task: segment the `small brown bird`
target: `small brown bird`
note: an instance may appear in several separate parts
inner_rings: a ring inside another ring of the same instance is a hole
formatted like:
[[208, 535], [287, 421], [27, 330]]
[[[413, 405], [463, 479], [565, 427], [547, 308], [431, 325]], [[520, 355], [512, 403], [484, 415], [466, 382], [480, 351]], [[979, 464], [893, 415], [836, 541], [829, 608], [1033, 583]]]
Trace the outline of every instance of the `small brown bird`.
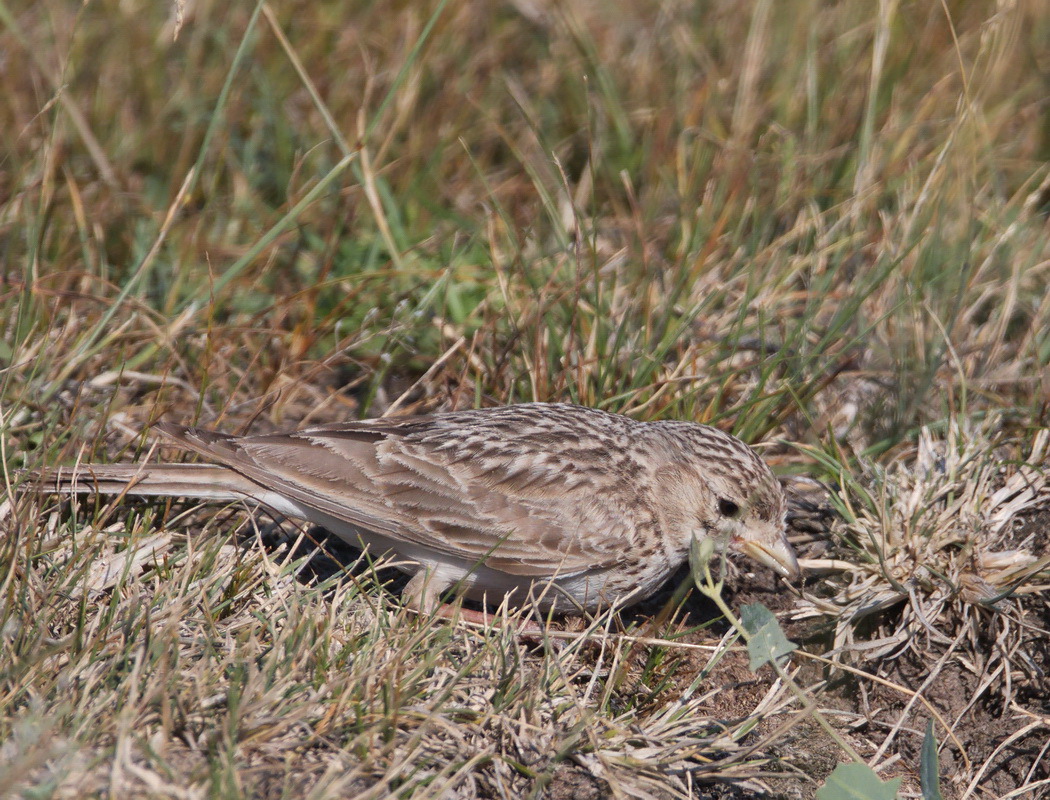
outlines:
[[573, 614], [613, 603], [636, 603], [653, 593], [687, 559], [692, 537], [711, 537], [790, 578], [799, 576], [798, 564], [785, 534], [785, 496], [768, 466], [742, 441], [713, 427], [677, 421], [642, 422], [578, 405], [535, 403], [477, 410], [324, 425], [287, 433], [241, 437], [167, 424], [155, 426], [164, 435], [215, 464], [140, 464], [86, 465], [52, 471], [43, 481], [60, 493], [123, 493], [223, 501], [252, 500], [286, 516], [307, 520], [376, 555], [396, 554], [399, 568], [413, 576], [403, 592], [412, 606], [428, 610], [453, 586], [468, 598], [498, 603], [507, 595], [513, 603], [533, 602], [539, 609]]

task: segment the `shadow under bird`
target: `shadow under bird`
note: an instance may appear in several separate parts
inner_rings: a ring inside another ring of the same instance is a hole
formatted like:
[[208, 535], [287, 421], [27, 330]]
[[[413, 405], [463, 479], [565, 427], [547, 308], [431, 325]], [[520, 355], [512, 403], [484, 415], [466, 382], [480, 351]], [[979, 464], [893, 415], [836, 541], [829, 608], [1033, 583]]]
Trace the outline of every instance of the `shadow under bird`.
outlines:
[[397, 555], [397, 567], [412, 576], [403, 593], [415, 609], [433, 610], [443, 593], [454, 587], [465, 597], [497, 604], [507, 596], [513, 604], [534, 603], [539, 610], [573, 613], [640, 601], [656, 591], [687, 559], [692, 537], [713, 538], [718, 545], [743, 553], [787, 578], [797, 578], [800, 569], [785, 533], [786, 498], [769, 467], [742, 441], [713, 427], [679, 421], [642, 422], [590, 408], [565, 404], [532, 403], [494, 408], [323, 425], [285, 433], [237, 436], [161, 423], [155, 428], [175, 443], [204, 457], [210, 464], [86, 464], [47, 472], [36, 487], [61, 493], [122, 493], [222, 501], [251, 500], [285, 516], [310, 521], [375, 555]]

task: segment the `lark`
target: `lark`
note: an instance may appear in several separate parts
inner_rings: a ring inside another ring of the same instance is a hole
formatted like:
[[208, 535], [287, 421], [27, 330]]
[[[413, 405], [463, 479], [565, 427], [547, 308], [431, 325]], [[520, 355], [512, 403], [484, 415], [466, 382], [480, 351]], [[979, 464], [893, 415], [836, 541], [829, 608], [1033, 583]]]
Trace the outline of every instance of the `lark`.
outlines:
[[743, 553], [787, 578], [797, 578], [800, 569], [785, 533], [786, 499], [771, 470], [746, 443], [716, 428], [682, 421], [643, 422], [591, 408], [565, 404], [532, 403], [484, 409], [330, 424], [277, 434], [238, 436], [162, 423], [155, 430], [211, 463], [82, 465], [53, 471], [46, 477], [47, 489], [63, 493], [120, 493], [258, 503], [282, 515], [314, 523], [372, 554], [394, 556], [398, 567], [412, 576], [403, 592], [410, 607], [431, 611], [448, 590], [490, 604], [532, 604], [542, 612], [583, 613], [613, 604], [627, 605], [651, 596], [687, 559], [693, 537], [713, 539], [718, 546]]

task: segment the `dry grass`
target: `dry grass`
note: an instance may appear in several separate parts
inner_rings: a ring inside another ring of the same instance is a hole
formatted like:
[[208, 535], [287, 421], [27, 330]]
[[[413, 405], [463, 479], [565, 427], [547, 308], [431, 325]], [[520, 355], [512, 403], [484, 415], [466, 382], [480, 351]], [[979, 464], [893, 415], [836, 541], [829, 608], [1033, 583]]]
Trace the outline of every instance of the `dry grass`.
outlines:
[[[1047, 416], [1050, 379], [1046, 16], [1037, 2], [925, 4], [842, 2], [638, 4], [613, 9], [582, 3], [188, 6], [177, 40], [169, 7], [109, 2], [10, 6], [0, 1], [0, 52], [5, 52], [0, 154], [0, 444], [6, 492], [0, 500], [0, 796], [588, 797], [615, 796], [808, 797], [845, 754], [813, 723], [819, 713], [871, 764], [915, 793], [922, 730], [934, 718], [945, 798], [1036, 797], [1050, 786]], [[766, 667], [753, 674], [733, 633], [702, 600], [554, 625], [546, 641], [527, 643], [505, 628], [480, 629], [412, 618], [390, 589], [396, 576], [334, 549], [347, 568], [334, 570], [305, 532], [232, 509], [82, 501], [78, 507], [16, 492], [19, 467], [145, 456], [156, 417], [254, 431], [330, 419], [527, 400], [571, 400], [637, 415], [711, 421], [755, 442], [796, 489], [795, 536], [812, 573], [797, 598], [758, 575], [735, 577], [727, 601], [771, 605], [803, 648], [790, 661], [810, 710]]]

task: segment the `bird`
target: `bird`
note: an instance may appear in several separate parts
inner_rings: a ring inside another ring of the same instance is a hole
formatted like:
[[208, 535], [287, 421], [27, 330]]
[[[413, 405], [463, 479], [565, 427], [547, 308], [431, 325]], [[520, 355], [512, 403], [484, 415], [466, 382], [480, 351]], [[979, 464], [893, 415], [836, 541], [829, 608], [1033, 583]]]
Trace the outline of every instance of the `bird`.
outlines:
[[90, 493], [193, 498], [208, 501], [248, 501], [288, 517], [316, 524], [374, 555], [397, 556], [394, 565], [411, 576], [401, 595], [409, 607], [423, 612], [437, 609], [448, 592], [489, 604], [531, 605], [542, 613], [583, 614], [616, 604], [627, 606], [651, 596], [688, 559], [692, 539], [712, 539], [717, 547], [741, 553], [790, 580], [799, 577], [799, 565], [786, 535], [786, 497], [771, 469], [745, 442], [713, 426], [674, 420], [643, 421], [589, 407], [562, 403], [525, 403], [497, 407], [326, 424], [280, 433], [238, 436], [163, 422], [153, 426], [163, 437], [209, 463], [84, 464], [49, 471], [37, 485], [60, 494]]

